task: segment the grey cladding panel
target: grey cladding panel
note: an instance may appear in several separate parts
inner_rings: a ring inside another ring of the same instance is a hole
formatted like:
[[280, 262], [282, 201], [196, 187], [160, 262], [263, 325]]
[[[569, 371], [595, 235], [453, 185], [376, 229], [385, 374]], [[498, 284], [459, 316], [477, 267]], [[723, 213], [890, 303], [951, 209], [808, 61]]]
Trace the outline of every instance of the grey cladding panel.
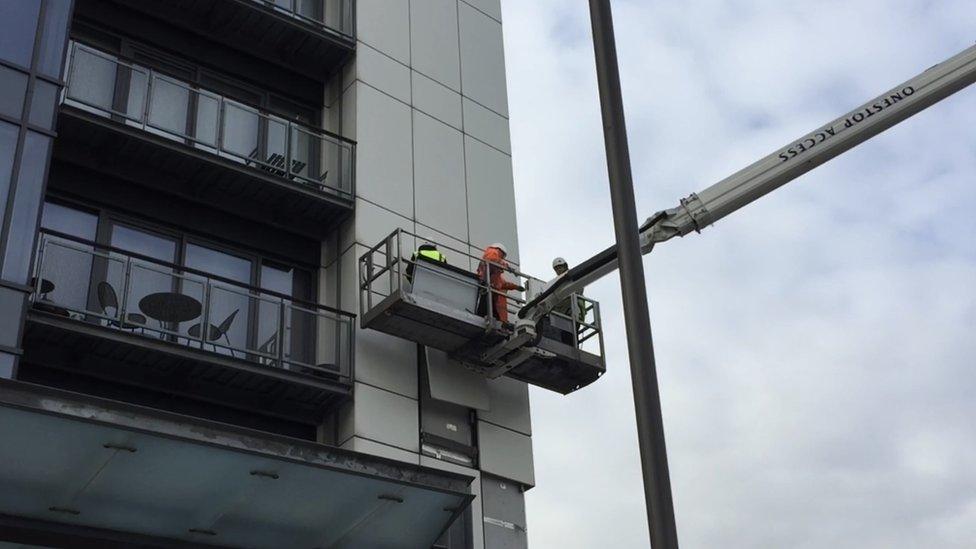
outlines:
[[505, 480], [487, 476], [482, 477], [482, 503], [485, 534], [485, 549], [524, 549], [528, 548], [526, 530], [524, 494], [518, 484]]
[[486, 387], [489, 400], [489, 409], [478, 409], [478, 418], [527, 435], [531, 435], [531, 425], [528, 387], [527, 383], [506, 377], [502, 377], [492, 380], [486, 380]]
[[534, 486], [534, 469], [531, 437], [479, 420], [477, 427], [479, 440], [480, 469], [484, 472], [504, 478], [514, 480], [529, 486]]

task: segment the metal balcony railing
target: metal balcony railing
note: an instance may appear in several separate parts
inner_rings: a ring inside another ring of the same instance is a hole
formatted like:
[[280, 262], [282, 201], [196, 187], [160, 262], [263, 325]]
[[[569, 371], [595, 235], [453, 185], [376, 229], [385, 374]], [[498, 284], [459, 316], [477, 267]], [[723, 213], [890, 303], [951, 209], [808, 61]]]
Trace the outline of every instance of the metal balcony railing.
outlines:
[[265, 112], [207, 90], [76, 42], [71, 43], [63, 103], [97, 114], [261, 171], [304, 188], [349, 199], [353, 199], [353, 166], [354, 144], [340, 136]]
[[51, 231], [43, 231], [40, 236], [33, 281], [35, 288], [32, 298], [34, 308], [55, 315], [95, 324], [148, 338], [153, 338], [267, 366], [313, 375], [336, 377], [343, 382], [351, 379], [355, 315], [316, 304], [294, 300], [289, 296], [239, 283], [210, 274]]
[[266, 6], [278, 12], [284, 13], [313, 26], [320, 27], [325, 30], [336, 32], [349, 37], [353, 37], [355, 33], [355, 0], [249, 0], [252, 2]]

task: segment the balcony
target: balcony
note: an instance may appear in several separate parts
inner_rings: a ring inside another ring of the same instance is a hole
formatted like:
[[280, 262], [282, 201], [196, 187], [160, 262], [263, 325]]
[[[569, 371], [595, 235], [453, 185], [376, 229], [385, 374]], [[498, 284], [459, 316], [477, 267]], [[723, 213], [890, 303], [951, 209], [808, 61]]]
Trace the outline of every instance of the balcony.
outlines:
[[352, 359], [353, 315], [174, 264], [170, 264], [62, 234], [44, 231], [40, 236], [34, 276], [35, 290], [25, 338], [25, 363], [74, 376], [176, 395], [305, 424], [314, 424], [350, 394]]
[[78, 43], [72, 43], [70, 54], [55, 154], [59, 159], [103, 172], [259, 221], [318, 238], [324, 236], [353, 206], [354, 143], [324, 131], [262, 111], [220, 95]]
[[[322, 81], [334, 74], [355, 49], [355, 0], [173, 0], [148, 2], [144, 0], [109, 0], [116, 10], [121, 6], [189, 31], [195, 34], [302, 73]], [[79, 0], [79, 11], [99, 19], [110, 8], [100, 6], [107, 0]]]

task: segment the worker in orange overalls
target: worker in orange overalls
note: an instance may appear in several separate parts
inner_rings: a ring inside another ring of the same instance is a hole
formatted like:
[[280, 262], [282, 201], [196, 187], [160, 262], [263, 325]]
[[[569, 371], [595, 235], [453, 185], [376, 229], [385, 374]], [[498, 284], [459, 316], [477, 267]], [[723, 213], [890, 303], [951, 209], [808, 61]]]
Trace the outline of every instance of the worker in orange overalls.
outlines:
[[[492, 302], [493, 316], [504, 323], [508, 321], [507, 298], [505, 292], [511, 290], [526, 291], [523, 286], [506, 280], [504, 273], [509, 266], [506, 260], [507, 250], [503, 244], [495, 243], [490, 245], [485, 249], [477, 270], [478, 277], [482, 284], [486, 281], [485, 269], [488, 269], [488, 278], [492, 291]], [[487, 315], [487, 302], [485, 298], [486, 290], [482, 289], [477, 309], [480, 315]]]

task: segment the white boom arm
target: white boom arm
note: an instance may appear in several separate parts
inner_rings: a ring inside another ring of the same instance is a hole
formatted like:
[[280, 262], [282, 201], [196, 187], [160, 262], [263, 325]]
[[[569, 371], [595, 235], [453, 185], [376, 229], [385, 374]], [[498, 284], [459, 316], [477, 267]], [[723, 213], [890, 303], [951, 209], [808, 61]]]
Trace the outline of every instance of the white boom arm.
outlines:
[[[647, 220], [639, 229], [642, 253], [649, 253], [655, 244], [693, 231], [697, 232], [829, 160], [960, 90], [976, 82], [976, 46], [973, 46], [918, 75], [837, 119], [795, 140], [788, 145], [696, 194], [689, 195], [675, 208], [659, 212]], [[596, 280], [617, 269], [616, 247], [612, 246], [567, 272], [559, 280], [526, 304], [519, 312], [520, 323], [533, 324], [552, 311], [554, 307]]]

